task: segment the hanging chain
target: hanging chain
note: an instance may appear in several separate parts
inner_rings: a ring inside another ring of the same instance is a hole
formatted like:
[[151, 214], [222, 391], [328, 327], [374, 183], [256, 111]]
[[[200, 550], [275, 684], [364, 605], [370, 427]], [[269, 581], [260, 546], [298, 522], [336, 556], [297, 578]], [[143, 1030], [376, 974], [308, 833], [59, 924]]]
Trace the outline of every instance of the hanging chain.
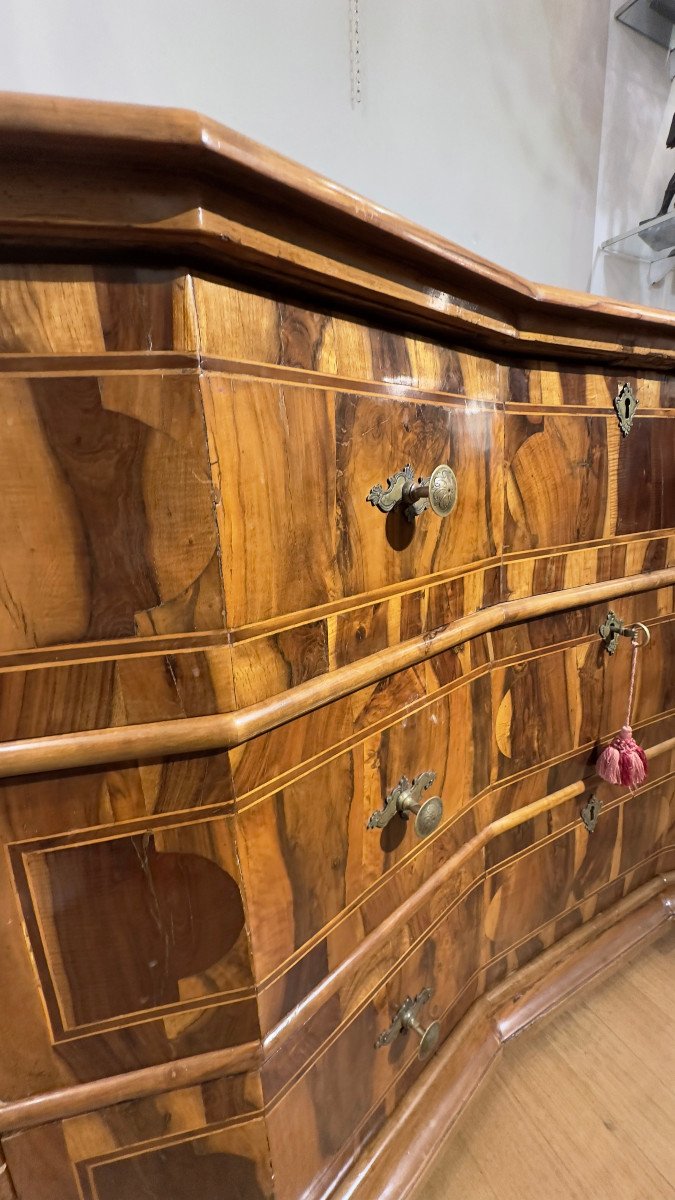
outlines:
[[355, 109], [361, 102], [361, 72], [359, 0], [349, 0], [349, 32], [351, 105]]

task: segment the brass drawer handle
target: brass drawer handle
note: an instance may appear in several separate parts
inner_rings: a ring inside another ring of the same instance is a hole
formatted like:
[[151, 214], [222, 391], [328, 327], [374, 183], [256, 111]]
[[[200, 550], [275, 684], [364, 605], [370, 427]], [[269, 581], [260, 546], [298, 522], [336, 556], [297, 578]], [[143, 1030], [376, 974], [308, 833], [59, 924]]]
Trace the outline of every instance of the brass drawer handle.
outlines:
[[415, 777], [411, 783], [405, 775], [386, 798], [383, 809], [373, 812], [367, 823], [367, 828], [385, 828], [396, 814], [406, 821], [411, 814], [415, 814], [414, 830], [417, 836], [421, 838], [426, 837], [437, 829], [443, 817], [443, 802], [437, 794], [421, 802], [421, 795], [436, 779], [435, 771], [426, 771]]
[[391, 1043], [401, 1033], [411, 1030], [419, 1036], [420, 1042], [418, 1053], [419, 1059], [423, 1060], [429, 1057], [437, 1048], [440, 1038], [440, 1024], [437, 1020], [433, 1022], [425, 1029], [417, 1019], [418, 1010], [432, 997], [432, 988], [426, 988], [413, 998], [407, 997], [398, 1010], [390, 1026], [384, 1032], [380, 1034], [375, 1043], [376, 1049]]
[[455, 506], [457, 499], [457, 480], [454, 472], [449, 466], [442, 464], [436, 467], [428, 478], [421, 478], [415, 483], [411, 465], [407, 464], [403, 469], [396, 472], [388, 479], [386, 489], [380, 483], [372, 487], [366, 500], [381, 511], [387, 513], [400, 504], [407, 519], [413, 522], [417, 516], [429, 508], [438, 516], [442, 518], [447, 517]]
[[598, 631], [605, 644], [608, 654], [613, 655], [616, 651], [620, 636], [629, 637], [640, 647], [647, 646], [651, 639], [650, 631], [643, 623], [637, 622], [632, 625], [627, 625], [613, 610], [609, 609], [604, 623], [600, 626]]

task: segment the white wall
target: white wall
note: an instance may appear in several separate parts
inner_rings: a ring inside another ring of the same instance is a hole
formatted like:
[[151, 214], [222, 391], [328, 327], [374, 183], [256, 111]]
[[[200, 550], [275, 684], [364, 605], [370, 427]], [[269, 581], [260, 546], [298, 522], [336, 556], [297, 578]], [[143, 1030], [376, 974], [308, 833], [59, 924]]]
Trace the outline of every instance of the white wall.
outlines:
[[624, 0], [612, 0], [609, 33], [603, 125], [600, 156], [595, 240], [596, 250], [591, 282], [592, 291], [658, 307], [675, 308], [675, 287], [672, 273], [655, 285], [649, 285], [648, 265], [604, 253], [598, 249], [604, 240], [622, 234], [658, 211], [668, 179], [675, 171], [675, 151], [666, 149], [665, 142], [675, 106], [675, 88], [671, 88], [666, 63], [666, 51], [615, 20], [612, 15]]
[[586, 289], [592, 260], [609, 0], [360, 0], [363, 100], [354, 110], [350, 103], [347, 0], [44, 0], [3, 0], [0, 42], [0, 89], [182, 106], [198, 109], [480, 253], [533, 279]]

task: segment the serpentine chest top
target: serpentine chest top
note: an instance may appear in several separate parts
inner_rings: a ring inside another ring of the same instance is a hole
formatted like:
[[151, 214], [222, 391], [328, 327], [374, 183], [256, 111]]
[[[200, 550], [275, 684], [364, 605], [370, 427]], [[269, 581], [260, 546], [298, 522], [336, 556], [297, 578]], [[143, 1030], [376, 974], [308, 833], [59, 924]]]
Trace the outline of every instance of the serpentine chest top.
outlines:
[[[505, 1039], [658, 928], [673, 909], [674, 833], [675, 317], [527, 283], [190, 113], [7, 96], [0, 100], [0, 957], [4, 1006], [0, 1061], [0, 1197], [22, 1200], [321, 1200], [399, 1200], [407, 1194]], [[649, 761], [649, 778], [633, 791], [597, 779], [596, 756], [626, 721], [631, 631], [639, 621], [652, 636], [638, 656], [631, 726]]]

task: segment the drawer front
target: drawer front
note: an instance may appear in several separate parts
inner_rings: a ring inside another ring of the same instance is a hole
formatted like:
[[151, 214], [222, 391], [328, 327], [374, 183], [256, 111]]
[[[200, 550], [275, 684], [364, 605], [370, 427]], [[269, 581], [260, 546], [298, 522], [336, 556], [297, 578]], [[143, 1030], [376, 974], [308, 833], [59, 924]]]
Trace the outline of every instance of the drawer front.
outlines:
[[[606, 807], [593, 834], [589, 834], [579, 819], [579, 799], [558, 831], [538, 846], [524, 846], [508, 864], [476, 874], [457, 897], [448, 886], [449, 907], [438, 915], [444, 899], [440, 892], [406, 931], [403, 927], [382, 952], [343, 987], [266, 1066], [264, 1080], [269, 1099], [268, 1129], [273, 1157], [280, 1179], [279, 1200], [293, 1200], [297, 1195], [321, 1196], [321, 1178], [349, 1159], [384, 1120], [402, 1092], [425, 1067], [419, 1060], [420, 1034], [438, 1020], [441, 1038], [446, 1036], [485, 989], [675, 861], [675, 785], [672, 775], [634, 797], [616, 799], [603, 790]], [[421, 1030], [398, 1032], [387, 1045], [375, 1046], [378, 1039], [389, 1030], [406, 997], [418, 997], [427, 987], [432, 993], [416, 1014]], [[293, 1155], [294, 1132], [302, 1130], [303, 1156]], [[637, 827], [644, 832], [629, 846], [625, 835]], [[375, 973], [390, 976], [384, 986], [372, 986]], [[394, 969], [398, 953], [404, 960]], [[326, 1048], [316, 1051], [319, 1038]]]
[[[391, 875], [390, 903], [401, 903], [427, 875], [437, 855], [436, 841], [474, 805], [468, 821], [456, 828], [469, 838], [502, 812], [500, 790], [511, 778], [536, 775], [539, 768], [571, 758], [579, 780], [591, 773], [598, 743], [624, 722], [630, 660], [627, 644], [612, 658], [605, 653], [597, 635], [556, 646], [557, 617], [547, 622], [552, 647], [546, 647], [546, 629], [520, 627], [494, 639], [492, 653], [505, 652], [503, 661], [487, 661], [472, 670], [470, 652], [465, 652], [466, 677], [452, 678], [459, 662], [456, 654], [439, 655], [427, 665], [438, 691], [420, 695], [416, 708], [377, 731], [383, 710], [372, 696], [374, 733], [365, 725], [363, 740], [272, 793], [241, 808], [237, 818], [240, 859], [250, 910], [251, 939], [257, 977], [264, 980], [293, 960], [357, 908], [378, 910], [377, 894]], [[651, 646], [640, 656], [634, 720], [636, 726], [675, 710], [675, 689], [668, 665], [672, 658], [675, 620], [654, 623]], [[428, 839], [417, 835], [415, 822], [394, 814], [385, 828], [367, 828], [372, 814], [382, 814], [385, 800], [405, 776], [410, 780], [424, 772], [435, 772], [436, 779], [418, 799], [438, 793], [444, 803], [441, 823]], [[523, 804], [545, 795], [548, 776], [539, 771], [537, 788]], [[398, 693], [394, 681], [389, 680], [391, 697]], [[587, 623], [598, 613], [585, 613]], [[444, 677], [446, 660], [451, 674]], [[527, 648], [531, 639], [539, 648]]]
[[[50, 265], [5, 263], [0, 266], [0, 353], [8, 357], [34, 355], [41, 359], [44, 370], [51, 360], [58, 363], [60, 356], [73, 355], [86, 356], [133, 354], [143, 351], [195, 353], [197, 347], [194, 311], [188, 280], [180, 271], [104, 266]], [[25, 359], [15, 359], [12, 367], [5, 357], [3, 364], [10, 370], [25, 370]]]
[[534, 408], [531, 414], [505, 413], [506, 501], [504, 547], [507, 554], [630, 536], [651, 531], [672, 530], [675, 525], [675, 431], [670, 416], [635, 417], [629, 436], [623, 437], [612, 408], [606, 416], [568, 413], [542, 415]]
[[504, 373], [505, 399], [508, 408], [521, 408], [526, 406], [534, 413], [541, 408], [554, 408], [562, 410], [583, 408], [614, 414], [614, 399], [624, 385], [629, 384], [638, 402], [637, 414], [661, 410], [666, 411], [675, 409], [675, 381], [673, 376], [656, 372], [636, 373], [630, 369], [621, 373], [600, 371], [596, 366], [579, 367], [567, 364], [536, 362], [525, 365], [510, 365]]
[[198, 381], [191, 375], [107, 374], [0, 378], [0, 519], [6, 594], [0, 605], [0, 651], [134, 637], [157, 632], [180, 633], [223, 627], [213, 492]]
[[345, 320], [334, 314], [319, 312], [234, 288], [211, 280], [194, 277], [192, 281], [198, 316], [201, 348], [210, 366], [214, 359], [236, 360], [240, 368], [267, 367], [268, 378], [282, 375], [290, 382], [302, 378], [309, 382], [310, 373], [334, 381], [360, 381], [374, 390], [396, 390], [396, 395], [431, 393], [450, 398], [495, 401], [499, 398], [500, 368], [493, 358], [441, 345], [425, 339], [401, 335], [360, 322]]
[[[182, 780], [184, 801], [199, 760], [188, 763], [158, 764], [7, 783], [2, 790], [5, 852], [0, 879], [0, 901], [7, 916], [0, 931], [0, 953], [13, 986], [6, 1009], [0, 1072], [3, 1097], [17, 1099], [76, 1081], [85, 1081], [202, 1052], [258, 1040], [259, 1024], [232, 814], [161, 813], [162, 802]], [[154, 787], [159, 815], [131, 818], [132, 806], [150, 803]], [[44, 813], [73, 831], [37, 833]], [[109, 816], [92, 825], [98, 806]], [[192, 781], [197, 794], [204, 777]], [[110, 810], [117, 811], [119, 822], [113, 825]]]
[[[210, 373], [203, 383], [212, 460], [218, 464], [218, 485], [224, 501], [217, 508], [223, 556], [223, 572], [228, 622], [234, 628], [334, 603], [345, 598], [396, 586], [403, 582], [493, 559], [501, 552], [502, 474], [501, 415], [491, 406], [412, 402], [371, 395], [359, 395]], [[444, 520], [429, 510], [409, 523], [398, 506], [387, 515], [365, 500], [374, 485], [383, 484], [410, 462], [416, 475], [428, 477], [438, 464], [450, 464], [458, 479], [457, 505]]]
[[221, 1079], [30, 1129], [3, 1138], [3, 1148], [18, 1200], [131, 1200], [136, 1197], [160, 1200], [220, 1200], [227, 1194], [240, 1200], [269, 1200], [273, 1193], [267, 1141], [263, 1118], [256, 1114], [261, 1102], [259, 1081], [254, 1075]]
[[[113, 657], [108, 647], [90, 655], [86, 649], [64, 651], [56, 663], [45, 662], [45, 652], [7, 657], [5, 669], [0, 671], [0, 740], [8, 742], [84, 730], [110, 728], [231, 711], [235, 706], [229, 646], [220, 644], [221, 634], [194, 639], [153, 638], [151, 647], [135, 647], [127, 641]], [[211, 769], [213, 784], [218, 777], [219, 799], [224, 802], [234, 794], [227, 761], [221, 757], [218, 771]], [[183, 807], [196, 802], [188, 789]], [[178, 806], [175, 794], [167, 802], [168, 809]], [[58, 828], [58, 811], [53, 815]]]
[[[494, 630], [363, 688], [237, 747], [229, 753], [235, 789], [239, 799], [268, 790], [275, 779], [287, 778], [302, 763], [310, 764], [375, 727], [394, 723], [399, 715], [409, 715], [435, 693], [462, 686], [472, 678], [525, 664], [534, 690], [539, 689], [537, 720], [548, 721], [567, 688], [564, 670], [547, 694], [544, 668], [540, 683], [532, 677], [540, 668], [527, 664], [539, 654], [569, 645], [570, 669], [580, 676], [578, 701], [593, 713], [607, 704], [605, 729], [614, 729], [622, 723], [630, 657], [627, 644], [622, 642], [622, 653], [609, 660], [600, 643], [597, 630], [607, 617], [608, 603], [604, 602]], [[337, 626], [329, 620], [296, 627], [287, 641], [282, 635], [252, 638], [233, 646], [233, 685], [242, 704], [255, 703], [326, 671]], [[667, 687], [674, 588], [666, 587], [634, 596], [618, 597], [610, 602], [627, 624], [636, 621], [659, 622], [654, 642], [641, 663], [651, 682], [641, 692], [640, 704], [649, 702], [649, 715], [671, 704], [672, 690]], [[499, 572], [490, 569], [454, 582], [460, 586], [439, 585], [435, 598], [429, 595], [425, 621], [417, 614], [418, 623], [411, 636], [433, 631], [435, 615], [443, 622], [457, 620], [474, 608], [486, 608], [494, 604]], [[518, 595], [528, 593], [535, 559], [510, 565], [504, 573]], [[484, 756], [493, 697], [482, 697], [479, 703], [486, 719], [474, 729]], [[564, 711], [559, 752], [574, 746], [570, 714]], [[369, 635], [368, 614], [354, 626], [353, 650]], [[494, 700], [498, 705], [515, 680], [501, 676]], [[540, 581], [544, 592], [556, 588], [555, 570], [549, 579], [544, 571]], [[381, 780], [382, 796], [398, 781]], [[508, 713], [508, 700], [499, 723], [504, 728]], [[412, 761], [404, 767], [405, 774], [418, 769]], [[389, 645], [383, 632], [381, 650]], [[326, 694], [330, 696], [330, 680], [326, 681]]]

